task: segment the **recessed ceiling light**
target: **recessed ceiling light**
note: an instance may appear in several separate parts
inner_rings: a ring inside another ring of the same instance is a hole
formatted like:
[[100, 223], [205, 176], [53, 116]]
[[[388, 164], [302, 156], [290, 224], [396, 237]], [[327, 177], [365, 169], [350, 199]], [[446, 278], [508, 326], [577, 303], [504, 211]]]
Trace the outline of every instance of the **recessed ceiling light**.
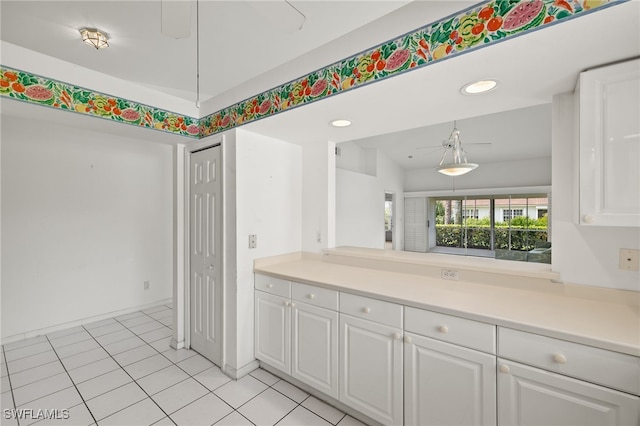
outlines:
[[471, 95], [483, 93], [493, 90], [497, 85], [497, 80], [486, 79], [488, 80], [481, 80], [469, 83], [464, 86], [460, 91], [464, 94]]
[[344, 119], [338, 119], [331, 121], [330, 124], [335, 127], [346, 127], [351, 125], [351, 121]]
[[100, 49], [109, 47], [108, 40], [108, 36], [104, 33], [97, 30], [98, 29], [82, 28], [80, 32], [83, 42], [88, 45], [97, 49]]

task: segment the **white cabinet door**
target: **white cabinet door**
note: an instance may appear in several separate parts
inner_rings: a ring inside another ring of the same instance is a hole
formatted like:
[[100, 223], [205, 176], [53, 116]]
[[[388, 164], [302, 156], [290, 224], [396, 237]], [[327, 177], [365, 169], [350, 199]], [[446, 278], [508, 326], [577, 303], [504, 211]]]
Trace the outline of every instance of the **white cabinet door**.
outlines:
[[586, 382], [570, 378], [513, 362], [498, 359], [498, 420], [500, 426], [523, 425], [592, 426], [639, 425], [640, 398]]
[[462, 425], [496, 425], [496, 357], [491, 355], [432, 339], [407, 333], [405, 337], [404, 359], [405, 407], [405, 425], [427, 426]]
[[259, 291], [255, 291], [255, 354], [256, 358], [290, 375], [291, 341], [291, 303], [289, 299], [273, 295]]
[[584, 225], [601, 226], [640, 226], [640, 119], [640, 59], [638, 59], [583, 72], [580, 77], [580, 223]]
[[340, 401], [381, 423], [389, 425], [403, 425], [403, 394], [402, 373], [403, 369], [402, 352], [403, 346], [401, 329], [380, 324], [340, 314]]
[[292, 355], [291, 376], [321, 391], [334, 398], [338, 398], [338, 312], [294, 301], [293, 306], [292, 333]]

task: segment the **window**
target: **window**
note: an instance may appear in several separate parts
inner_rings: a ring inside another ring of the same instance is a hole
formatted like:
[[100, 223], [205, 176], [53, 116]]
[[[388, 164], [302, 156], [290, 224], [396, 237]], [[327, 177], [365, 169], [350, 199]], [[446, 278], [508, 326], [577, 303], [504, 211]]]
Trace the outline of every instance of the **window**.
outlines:
[[527, 194], [527, 195], [468, 197], [448, 197], [430, 199], [435, 213], [435, 245], [430, 251], [447, 253], [549, 263], [551, 261], [548, 224], [548, 209], [549, 201], [546, 194]]
[[503, 210], [502, 218], [503, 216], [503, 221], [506, 222], [510, 220], [515, 217], [519, 217], [523, 216], [523, 209], [504, 209], [506, 210]]
[[463, 212], [463, 218], [469, 218], [478, 219], [478, 209], [465, 209]]

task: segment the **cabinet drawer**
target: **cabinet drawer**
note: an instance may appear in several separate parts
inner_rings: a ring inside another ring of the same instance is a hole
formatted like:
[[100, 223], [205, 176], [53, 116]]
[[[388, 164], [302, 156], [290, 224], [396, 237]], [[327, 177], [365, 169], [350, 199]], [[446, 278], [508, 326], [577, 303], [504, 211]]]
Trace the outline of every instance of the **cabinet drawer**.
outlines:
[[263, 291], [269, 293], [287, 298], [291, 298], [291, 285], [290, 281], [259, 274], [255, 274], [255, 289]]
[[640, 396], [640, 358], [589, 346], [511, 329], [498, 327], [498, 352], [499, 356], [542, 368], [546, 370], [574, 377]]
[[494, 325], [484, 323], [449, 315], [428, 311], [410, 307], [405, 307], [405, 330], [411, 332], [425, 336], [492, 354], [496, 354], [496, 330]]
[[298, 300], [308, 304], [329, 309], [334, 311], [338, 311], [338, 293], [337, 291], [314, 286], [295, 282], [292, 282], [292, 299]]
[[340, 312], [346, 314], [399, 328], [402, 328], [403, 318], [403, 308], [401, 305], [361, 296], [340, 292]]

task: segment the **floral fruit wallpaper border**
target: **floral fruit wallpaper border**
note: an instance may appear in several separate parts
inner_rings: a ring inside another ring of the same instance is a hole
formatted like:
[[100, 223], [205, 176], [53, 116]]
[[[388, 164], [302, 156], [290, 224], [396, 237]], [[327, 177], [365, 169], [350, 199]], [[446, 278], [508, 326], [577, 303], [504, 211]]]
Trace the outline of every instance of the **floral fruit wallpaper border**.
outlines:
[[484, 2], [361, 53], [355, 55], [209, 115], [200, 119], [201, 133], [203, 137], [233, 128], [242, 124], [272, 115], [377, 81], [451, 57], [538, 29], [546, 25], [554, 24], [603, 7], [625, 2], [630, 0], [494, 0]]
[[200, 138], [199, 119], [178, 114], [128, 100], [93, 91], [25, 72], [0, 66], [0, 95], [6, 97], [27, 102], [93, 116], [118, 122], [135, 125], [198, 139]]
[[223, 109], [200, 119], [182, 115], [82, 88], [0, 65], [0, 96], [66, 110], [198, 139], [223, 131], [377, 81], [428, 65], [436, 61], [455, 56], [581, 15], [630, 0], [492, 0], [484, 2], [360, 53]]

